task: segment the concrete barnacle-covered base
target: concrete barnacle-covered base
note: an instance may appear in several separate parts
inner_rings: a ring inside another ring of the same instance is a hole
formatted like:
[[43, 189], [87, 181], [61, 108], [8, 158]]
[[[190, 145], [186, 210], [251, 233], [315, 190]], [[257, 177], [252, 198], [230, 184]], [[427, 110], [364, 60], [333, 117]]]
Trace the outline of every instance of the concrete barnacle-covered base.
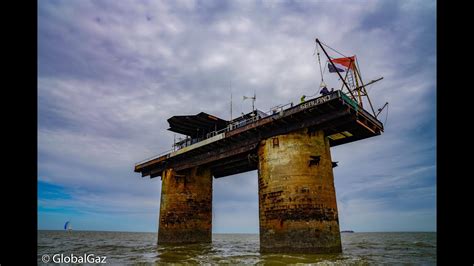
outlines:
[[314, 131], [303, 129], [291, 133], [264, 140], [260, 143], [258, 152], [259, 158], [259, 180], [260, 246], [261, 252], [331, 253], [337, 253], [342, 251], [339, 227], [337, 205], [329, 143], [323, 131]]

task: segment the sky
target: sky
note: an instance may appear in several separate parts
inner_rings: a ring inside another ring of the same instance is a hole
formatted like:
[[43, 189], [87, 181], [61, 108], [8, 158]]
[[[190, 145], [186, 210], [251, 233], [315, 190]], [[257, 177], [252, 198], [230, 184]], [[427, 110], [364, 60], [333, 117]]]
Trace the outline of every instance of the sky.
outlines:
[[[313, 95], [318, 92], [321, 79], [315, 48], [315, 37], [345, 55], [356, 55], [364, 82], [383, 77], [381, 81], [367, 87], [375, 109], [390, 103], [378, 118], [385, 123], [385, 132], [379, 136], [331, 148], [332, 159], [340, 163], [334, 170], [340, 229], [363, 232], [380, 231], [436, 231], [436, 1], [417, 1], [210, 1], [114, 1], [110, 0], [86, 1], [45, 0], [38, 3], [38, 230], [61, 230], [68, 219], [75, 230], [95, 230], [157, 232], [161, 189], [161, 178], [143, 178], [133, 171], [135, 163], [170, 149], [175, 135], [168, 130], [167, 118], [176, 115], [191, 115], [203, 111], [225, 119], [230, 119], [230, 90], [233, 95], [233, 116], [251, 111], [251, 101], [242, 101], [242, 96], [257, 95], [256, 108], [265, 111], [276, 105], [299, 101], [301, 95]], [[213, 180], [213, 233], [259, 233], [257, 170]], [[340, 81], [326, 71], [323, 76], [328, 86], [339, 88]], [[338, 57], [332, 50], [327, 49], [331, 56]]]

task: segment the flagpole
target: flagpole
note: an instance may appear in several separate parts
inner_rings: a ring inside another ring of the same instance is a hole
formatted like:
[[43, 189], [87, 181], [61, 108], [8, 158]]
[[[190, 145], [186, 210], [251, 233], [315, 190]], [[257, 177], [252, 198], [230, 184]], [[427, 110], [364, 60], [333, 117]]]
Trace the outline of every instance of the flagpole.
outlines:
[[332, 65], [336, 71], [336, 72], [350, 93], [353, 99], [355, 100], [355, 96], [354, 95], [340, 73], [339, 73], [338, 69], [331, 60], [329, 56], [324, 48], [321, 44], [318, 38], [316, 38], [316, 43], [320, 46], [327, 57], [329, 61]]

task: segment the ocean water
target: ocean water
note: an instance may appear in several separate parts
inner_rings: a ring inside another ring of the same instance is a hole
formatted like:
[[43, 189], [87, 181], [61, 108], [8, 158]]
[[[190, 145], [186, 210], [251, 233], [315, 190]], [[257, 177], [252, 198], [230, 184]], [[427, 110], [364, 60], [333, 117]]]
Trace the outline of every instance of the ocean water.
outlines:
[[[90, 259], [96, 259], [105, 256], [106, 264], [172, 264], [176, 265], [185, 264], [248, 264], [271, 265], [303, 264], [324, 265], [348, 265], [413, 264], [432, 265], [436, 264], [436, 233], [431, 232], [383, 233], [341, 233], [343, 250], [341, 254], [324, 255], [308, 254], [259, 254], [259, 234], [214, 234], [212, 244], [204, 244], [179, 245], [163, 247], [157, 245], [157, 233], [78, 231], [48, 231], [38, 230], [38, 264], [43, 264], [43, 257], [53, 264], [53, 255], [63, 253], [63, 262], [69, 262], [64, 257], [68, 257], [80, 262], [79, 257], [88, 254]], [[54, 258], [59, 259], [59, 254]]]

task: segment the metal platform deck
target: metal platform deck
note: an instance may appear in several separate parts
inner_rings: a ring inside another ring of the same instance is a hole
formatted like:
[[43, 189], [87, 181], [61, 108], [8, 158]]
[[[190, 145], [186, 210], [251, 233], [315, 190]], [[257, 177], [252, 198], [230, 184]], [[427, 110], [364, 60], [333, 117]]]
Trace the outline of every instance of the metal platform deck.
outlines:
[[204, 165], [210, 167], [215, 178], [236, 174], [257, 169], [258, 158], [256, 148], [260, 141], [303, 128], [309, 128], [309, 130], [324, 130], [329, 139], [331, 147], [379, 135], [383, 132], [383, 124], [372, 115], [358, 105], [341, 91], [337, 90], [331, 93], [276, 112], [263, 118], [257, 119], [241, 127], [233, 129], [226, 129], [215, 132], [211, 137], [178, 150], [137, 163], [134, 171], [142, 174], [142, 177], [149, 176], [153, 178], [161, 175], [163, 170], [171, 167], [176, 171], [184, 170], [192, 167]]

